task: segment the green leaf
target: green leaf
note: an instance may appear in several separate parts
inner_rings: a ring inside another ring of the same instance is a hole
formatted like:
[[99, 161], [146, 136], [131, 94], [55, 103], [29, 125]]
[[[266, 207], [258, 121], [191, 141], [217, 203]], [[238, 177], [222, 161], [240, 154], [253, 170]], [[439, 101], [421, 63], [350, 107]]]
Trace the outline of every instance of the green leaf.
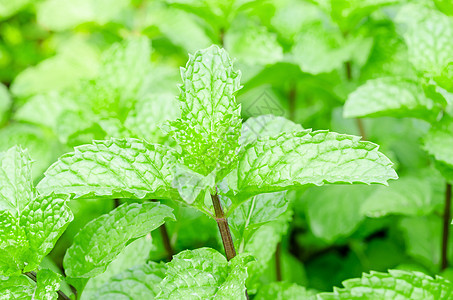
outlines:
[[73, 245], [67, 251], [63, 262], [67, 276], [75, 278], [86, 278], [93, 277], [105, 271], [107, 266], [126, 246], [129, 241], [145, 235], [151, 231], [157, 228], [168, 219], [174, 219], [171, 208], [156, 202], [140, 204], [134, 203], [129, 205], [123, 204], [108, 214], [102, 216], [90, 222], [78, 233], [74, 239]]
[[316, 300], [316, 296], [314, 292], [307, 291], [305, 287], [300, 286], [294, 283], [284, 282], [273, 282], [273, 283], [263, 286], [255, 297], [254, 299], [259, 300], [273, 299], [278, 300], [294, 300], [301, 299], [312, 300]]
[[373, 143], [360, 141], [358, 137], [325, 131], [314, 131], [307, 130], [295, 133], [284, 133], [277, 137], [259, 139], [254, 143], [247, 146], [239, 160], [237, 190], [246, 195], [251, 195], [299, 188], [308, 184], [321, 185], [328, 183], [346, 182], [351, 183], [357, 182], [369, 184], [374, 183], [387, 184], [387, 180], [398, 178], [389, 159], [378, 151], [378, 146]]
[[114, 20], [129, 4], [131, 0], [116, 0], [113, 2], [109, 0], [96, 1], [94, 0], [77, 0], [73, 1], [69, 0], [46, 0], [38, 6], [37, 15], [38, 22], [47, 28], [58, 31], [66, 30], [87, 22], [95, 22], [102, 25]]
[[288, 202], [285, 192], [280, 192], [276, 193], [273, 193], [257, 195], [244, 202], [234, 209], [228, 218], [231, 230], [232, 230], [236, 238], [244, 238], [245, 231], [252, 231], [262, 225], [275, 220], [287, 210], [288, 206]]
[[0, 152], [0, 181], [2, 184], [0, 187], [0, 210], [7, 210], [15, 217], [19, 216], [26, 205], [32, 200], [34, 192], [32, 185], [31, 160], [28, 151], [24, 150], [17, 146], [15, 146], [4, 152]]
[[154, 249], [153, 241], [150, 234], [147, 235], [128, 244], [124, 250], [108, 265], [105, 272], [89, 280], [83, 291], [83, 299], [90, 299], [95, 298], [101, 286], [106, 285], [110, 286], [113, 279], [121, 273], [126, 272], [131, 268], [144, 265], [149, 259], [150, 251]]
[[107, 198], [119, 198], [178, 199], [178, 191], [172, 187], [172, 172], [175, 164], [174, 151], [167, 147], [160, 145], [149, 144], [135, 139], [111, 139], [106, 141], [96, 141], [92, 144], [76, 147], [75, 152], [64, 155], [46, 171], [44, 179], [38, 185], [38, 190], [44, 194], [53, 191], [57, 193], [71, 194], [78, 198], [102, 197]]
[[18, 0], [16, 1], [1, 1], [0, 6], [0, 19], [4, 19], [9, 17], [13, 15], [22, 9], [22, 8], [33, 1], [29, 0]]
[[125, 121], [125, 126], [130, 132], [131, 130], [133, 136], [154, 143], [162, 143], [166, 141], [166, 137], [159, 128], [167, 121], [173, 120], [177, 118], [178, 114], [177, 104], [174, 95], [168, 93], [163, 94], [157, 94], [151, 95], [145, 98], [141, 98], [136, 104], [133, 110], [128, 115]]
[[19, 74], [14, 80], [11, 87], [12, 94], [18, 97], [27, 97], [35, 94], [49, 92], [53, 90], [62, 90], [72, 86], [77, 83], [80, 79], [89, 79], [93, 77], [97, 74], [99, 66], [99, 60], [98, 53], [86, 42], [78, 38], [74, 38], [64, 43], [63, 42], [56, 55], [41, 62], [37, 65], [26, 69]]
[[401, 10], [396, 20], [402, 23], [408, 27], [407, 31], [402, 34], [408, 47], [409, 55], [409, 59], [417, 70], [435, 75], [441, 74], [442, 70], [448, 63], [453, 61], [451, 54], [453, 50], [453, 18], [446, 16], [438, 11], [424, 8], [419, 5], [409, 4]]
[[328, 32], [321, 22], [317, 22], [305, 27], [295, 38], [294, 45], [292, 49], [292, 55], [294, 60], [300, 67], [302, 71], [313, 74], [317, 74], [330, 72], [343, 66], [343, 63], [349, 60], [352, 54], [352, 47], [344, 39], [338, 31]]
[[43, 269], [38, 272], [36, 277], [37, 281], [36, 285], [24, 275], [13, 276], [9, 277], [0, 277], [0, 299], [15, 299], [19, 300], [24, 299], [33, 299], [52, 300], [57, 299], [58, 296], [56, 292], [59, 290], [62, 276], [55, 273], [48, 269]]
[[361, 207], [368, 197], [374, 191], [371, 187], [356, 185], [351, 186], [335, 185], [330, 186], [316, 187], [309, 190], [304, 196], [307, 201], [307, 216], [310, 228], [315, 236], [329, 242], [333, 242], [340, 238], [347, 237], [355, 231], [364, 218], [364, 214], [360, 211]]
[[158, 264], [154, 262], [150, 262], [149, 264], [140, 265], [125, 271], [113, 277], [106, 283], [100, 287], [93, 299], [128, 299], [132, 300], [139, 299], [154, 299], [160, 290], [159, 285], [165, 276], [167, 266], [162, 263]]
[[247, 265], [250, 261], [251, 257], [247, 255], [238, 255], [228, 262], [225, 257], [215, 250], [208, 248], [202, 248], [191, 251], [187, 250], [182, 252], [175, 256], [172, 261], [167, 264], [168, 267], [166, 277], [160, 284], [161, 290], [156, 299], [245, 299], [245, 281], [247, 277]]
[[9, 118], [8, 113], [10, 109], [12, 102], [12, 100], [9, 94], [7, 87], [2, 84], [0, 84], [0, 124], [2, 124]]
[[35, 270], [39, 265], [43, 259], [53, 248], [58, 239], [73, 219], [73, 215], [67, 204], [69, 198], [65, 195], [60, 195], [50, 194], [52, 195], [41, 196], [37, 197], [26, 206], [20, 217], [20, 226], [24, 229], [26, 238], [29, 242], [29, 246], [25, 252], [23, 259], [27, 262], [24, 269], [25, 272]]
[[239, 141], [241, 146], [243, 147], [254, 142], [259, 138], [266, 137], [275, 137], [279, 135], [283, 132], [296, 132], [304, 130], [301, 125], [293, 122], [285, 118], [270, 114], [268, 115], [263, 115], [256, 117], [252, 117], [248, 119], [244, 122], [242, 126], [241, 135]]
[[17, 275], [24, 266], [23, 262], [20, 258], [23, 252], [27, 249], [29, 241], [27, 239], [23, 228], [19, 226], [19, 223], [17, 219], [11, 215], [10, 211], [0, 211], [0, 275], [8, 276], [13, 274]]
[[396, 270], [389, 270], [389, 273], [383, 273], [371, 271], [370, 274], [363, 273], [362, 278], [353, 279], [349, 279], [343, 282], [344, 288], [334, 288], [334, 291], [330, 293], [324, 293], [318, 294], [318, 299], [383, 299], [434, 299], [439, 300], [446, 299], [450, 299], [453, 292], [453, 287], [451, 283], [442, 277], [437, 276], [434, 278], [419, 272], [412, 272]]
[[17, 275], [19, 276], [4, 277], [0, 277], [0, 299], [10, 299], [14, 300], [29, 299], [34, 299], [32, 298], [34, 291], [34, 286], [30, 280], [24, 275]]
[[432, 100], [426, 97], [422, 88], [417, 82], [402, 78], [395, 78], [387, 77], [370, 80], [349, 95], [344, 107], [344, 117], [348, 118], [365, 117], [379, 117], [383, 116], [400, 117], [413, 117], [430, 120], [434, 120], [438, 115], [440, 108], [436, 106]]
[[48, 269], [42, 269], [37, 274], [37, 283], [35, 291], [32, 299], [37, 299], [50, 300], [57, 299], [58, 295], [56, 292], [60, 289], [60, 283], [62, 279], [62, 276]]
[[231, 169], [231, 165], [237, 158], [238, 140], [241, 126], [240, 107], [235, 100], [234, 94], [240, 87], [240, 72], [234, 72], [231, 60], [225, 50], [214, 45], [206, 49], [198, 51], [190, 57], [186, 67], [181, 70], [181, 75], [183, 82], [179, 98], [182, 118], [170, 123], [171, 127], [167, 129], [180, 146], [184, 164], [193, 170], [205, 176], [214, 171], [225, 171], [217, 176], [219, 180]]
[[453, 119], [447, 116], [445, 116], [441, 121], [434, 124], [430, 129], [423, 139], [424, 149], [438, 161], [453, 167]]
[[388, 187], [378, 187], [374, 193], [366, 198], [360, 209], [361, 214], [370, 217], [378, 218], [390, 214], [413, 215], [426, 215], [432, 212], [436, 203], [435, 204], [435, 199], [432, 199], [430, 182], [416, 177], [407, 176], [390, 183]]

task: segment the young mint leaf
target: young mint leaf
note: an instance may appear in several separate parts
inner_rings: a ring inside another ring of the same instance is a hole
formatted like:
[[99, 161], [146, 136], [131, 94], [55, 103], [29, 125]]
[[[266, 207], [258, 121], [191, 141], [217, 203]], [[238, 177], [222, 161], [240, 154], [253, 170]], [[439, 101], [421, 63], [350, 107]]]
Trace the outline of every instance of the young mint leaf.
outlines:
[[29, 203], [24, 209], [20, 217], [20, 226], [24, 229], [26, 238], [30, 242], [25, 252], [23, 258], [27, 263], [23, 271], [25, 272], [35, 270], [39, 265], [42, 260], [52, 249], [58, 239], [73, 219], [73, 215], [67, 204], [69, 198], [65, 195], [58, 195], [53, 194], [45, 196], [39, 196]]
[[329, 242], [335, 242], [338, 238], [347, 237], [356, 230], [359, 225], [363, 220], [365, 216], [360, 212], [360, 208], [367, 198], [373, 191], [372, 187], [360, 185], [351, 185], [347, 186], [341, 185], [330, 185], [332, 186], [316, 187], [309, 190], [303, 197], [309, 199], [307, 206], [307, 217], [311, 230], [315, 236]]
[[270, 114], [268, 115], [263, 115], [249, 118], [246, 122], [243, 123], [241, 131], [241, 135], [239, 141], [240, 145], [243, 147], [255, 141], [259, 138], [266, 137], [274, 137], [279, 135], [283, 132], [297, 132], [303, 130], [302, 126], [291, 121], [285, 118]]
[[139, 204], [135, 203], [131, 204], [124, 204], [109, 213], [94, 220], [89, 223], [75, 236], [73, 244], [67, 251], [63, 262], [65, 269], [67, 275], [74, 278], [86, 278], [93, 277], [105, 271], [107, 266], [126, 246], [129, 241], [143, 236], [162, 225], [168, 219], [174, 219], [171, 208], [156, 202]]
[[425, 8], [418, 5], [410, 4], [402, 8], [395, 21], [402, 23], [409, 28], [402, 34], [408, 47], [409, 55], [409, 59], [417, 70], [429, 73], [433, 75], [437, 75], [441, 73], [443, 68], [449, 63], [453, 61], [451, 54], [453, 50], [453, 18], [447, 16], [435, 10]]
[[284, 133], [277, 137], [259, 139], [254, 143], [247, 146], [240, 158], [238, 170], [238, 176], [237, 189], [243, 194], [250, 195], [299, 188], [307, 184], [323, 185], [325, 183], [345, 182], [377, 183], [386, 184], [388, 179], [397, 179], [395, 171], [391, 168], [392, 164], [388, 158], [378, 151], [378, 146], [372, 143], [360, 141], [358, 137], [346, 135], [325, 131], [314, 131], [307, 130], [295, 133]]
[[264, 224], [273, 221], [286, 212], [288, 205], [288, 201], [286, 197], [286, 192], [278, 192], [276, 193], [262, 194], [254, 196], [247, 201], [244, 202], [234, 209], [232, 213], [229, 215], [228, 219], [230, 227], [236, 238], [244, 238], [245, 232], [246, 230], [251, 232], [255, 229]]
[[232, 62], [225, 50], [213, 45], [206, 49], [198, 51], [190, 57], [186, 67], [181, 69], [181, 75], [183, 82], [179, 98], [182, 118], [170, 123], [169, 131], [180, 147], [184, 164], [193, 170], [205, 176], [214, 171], [221, 172], [217, 177], [221, 179], [231, 168], [231, 164], [237, 159], [238, 140], [241, 126], [240, 107], [235, 100], [234, 94], [240, 87], [240, 73], [233, 70]]
[[119, 198], [178, 199], [178, 191], [172, 187], [173, 176], [171, 172], [175, 164], [174, 151], [167, 147], [160, 145], [149, 144], [135, 139], [112, 139], [105, 141], [96, 141], [92, 144], [76, 147], [75, 152], [64, 155], [46, 171], [44, 179], [38, 185], [38, 190], [44, 194], [53, 191], [66, 194], [71, 194], [78, 198], [104, 197], [109, 198]]
[[396, 270], [389, 270], [389, 273], [383, 273], [371, 271], [369, 274], [364, 273], [361, 278], [353, 279], [349, 279], [343, 282], [344, 288], [334, 288], [334, 291], [330, 293], [322, 293], [317, 295], [319, 299], [384, 299], [420, 299], [437, 299], [441, 300], [446, 299], [450, 299], [453, 292], [453, 286], [449, 281], [441, 277], [437, 276], [433, 278], [420, 272], [412, 272]]
[[434, 120], [438, 115], [440, 108], [436, 106], [432, 100], [426, 97], [422, 88], [417, 82], [402, 78], [395, 78], [387, 77], [370, 80], [349, 95], [344, 106], [344, 117], [348, 118], [365, 117], [379, 117], [383, 116], [400, 117], [414, 117], [428, 120]]
[[15, 146], [4, 152], [0, 152], [0, 182], [2, 182], [0, 189], [0, 210], [7, 210], [15, 217], [19, 216], [26, 205], [33, 199], [34, 193], [32, 185], [31, 160], [28, 151], [24, 150], [17, 146]]
[[453, 119], [447, 116], [445, 116], [441, 121], [434, 124], [430, 129], [426, 135], [423, 140], [424, 148], [429, 154], [433, 155], [436, 160], [453, 168], [453, 158], [452, 154], [453, 144]]
[[37, 15], [38, 22], [47, 28], [58, 31], [66, 30], [87, 22], [95, 22], [101, 25], [103, 25], [115, 19], [128, 6], [129, 2], [128, 0], [115, 0], [114, 2], [107, 0], [98, 1], [92, 0], [77, 0], [73, 1], [63, 0], [46, 0], [38, 6]]
[[27, 240], [24, 229], [17, 223], [19, 223], [17, 219], [11, 215], [10, 211], [0, 211], [0, 275], [4, 275], [8, 276], [14, 274], [18, 275], [23, 267], [23, 263], [20, 258], [23, 252], [27, 249], [29, 241]]
[[247, 265], [250, 261], [251, 257], [247, 255], [238, 255], [228, 262], [225, 257], [215, 250], [208, 248], [202, 248], [191, 251], [187, 250], [182, 252], [175, 256], [172, 261], [167, 264], [168, 267], [166, 276], [160, 285], [161, 291], [156, 298], [159, 299], [245, 299], [245, 281], [247, 277]]
[[35, 291], [32, 299], [36, 299], [51, 300], [57, 299], [58, 296], [56, 292], [60, 289], [60, 283], [62, 279], [62, 276], [48, 269], [42, 269], [37, 274], [37, 282]]
[[274, 282], [269, 284], [262, 287], [257, 294], [254, 299], [259, 300], [275, 299], [276, 300], [294, 300], [301, 299], [312, 300], [316, 300], [316, 293], [309, 291], [307, 291], [305, 287], [300, 286], [294, 283], [284, 282]]
[[121, 273], [113, 277], [98, 289], [97, 293], [93, 297], [93, 299], [107, 300], [120, 298], [132, 300], [139, 299], [154, 299], [160, 290], [159, 285], [165, 276], [166, 270], [166, 265], [162, 263], [158, 264], [154, 262], [149, 262], [151, 263], [136, 266]]

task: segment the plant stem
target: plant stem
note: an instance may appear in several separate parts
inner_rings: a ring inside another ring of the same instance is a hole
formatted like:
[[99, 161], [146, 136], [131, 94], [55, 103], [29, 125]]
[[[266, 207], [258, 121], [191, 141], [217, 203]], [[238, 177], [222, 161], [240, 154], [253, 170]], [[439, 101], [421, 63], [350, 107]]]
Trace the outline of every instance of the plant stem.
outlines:
[[[159, 228], [164, 248], [165, 248], [167, 256], [168, 261], [171, 261], [173, 257], [173, 253], [174, 253], [171, 243], [171, 239], [170, 239], [167, 228], [166, 229], [166, 225], [164, 222]], [[158, 202], [158, 200], [154, 199], [149, 200], [153, 202]]]
[[275, 254], [275, 258], [276, 276], [276, 281], [282, 281], [281, 263], [281, 245], [280, 241], [277, 245], [276, 251]]
[[451, 206], [452, 188], [451, 184], [447, 183], [446, 185], [445, 198], [445, 203], [443, 221], [443, 228], [441, 256], [441, 270], [443, 270], [447, 268], [448, 264], [448, 247], [449, 231], [451, 220]]
[[114, 204], [113, 202], [114, 208], [115, 208], [119, 207], [121, 204], [120, 199], [116, 198], [114, 199], [113, 200]]
[[[345, 69], [346, 77], [348, 81], [352, 81], [353, 80], [352, 71], [352, 65], [351, 61], [346, 61], [344, 64]], [[365, 130], [364, 125], [362, 119], [358, 118], [356, 118], [357, 127], [358, 127], [360, 135], [361, 135], [363, 140], [365, 140], [367, 139]]]
[[[30, 272], [28, 272], [24, 273], [24, 274], [35, 282], [37, 283], [37, 277], [36, 272], [32, 271]], [[57, 291], [58, 297], [58, 299], [70, 300], [71, 299], [60, 290]]]
[[217, 194], [213, 195], [211, 193], [211, 197], [214, 208], [216, 220], [221, 236], [226, 256], [228, 261], [235, 257], [236, 253], [233, 242], [230, 229], [226, 218], [225, 217], [219, 198]]

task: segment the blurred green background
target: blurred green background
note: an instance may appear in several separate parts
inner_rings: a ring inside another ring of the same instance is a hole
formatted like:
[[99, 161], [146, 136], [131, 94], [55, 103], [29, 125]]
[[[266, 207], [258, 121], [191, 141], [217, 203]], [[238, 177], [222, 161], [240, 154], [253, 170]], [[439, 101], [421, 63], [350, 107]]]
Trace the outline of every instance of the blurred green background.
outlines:
[[[266, 226], [266, 239], [257, 242], [256, 247], [270, 247], [272, 254], [281, 240], [278, 255], [281, 259], [282, 279], [320, 290], [329, 290], [346, 278], [359, 277], [364, 271], [394, 269], [419, 270], [431, 275], [440, 274], [453, 280], [453, 268], [440, 268], [442, 224], [446, 179], [452, 180], [451, 166], [435, 162], [425, 150], [424, 138], [433, 125], [442, 118], [443, 122], [452, 114], [453, 4], [447, 0], [400, 1], [396, 0], [290, 0], [260, 1], [170, 0], [164, 1], [114, 0], [0, 0], [0, 150], [4, 151], [16, 143], [28, 148], [34, 161], [34, 177], [37, 183], [49, 165], [75, 146], [110, 137], [138, 137], [152, 142], [171, 143], [158, 129], [161, 124], [178, 116], [179, 67], [184, 66], [190, 53], [214, 44], [222, 45], [235, 60], [236, 69], [242, 70], [242, 87], [236, 98], [242, 105], [243, 118], [271, 113], [289, 118], [306, 128], [321, 129], [356, 135], [380, 145], [381, 151], [393, 160], [400, 179], [390, 183], [390, 187], [364, 185], [311, 187], [302, 192], [291, 193], [291, 210], [278, 221]], [[177, 221], [168, 225], [169, 233], [176, 252], [206, 246], [221, 249], [215, 222], [187, 207], [177, 207]], [[65, 250], [78, 230], [90, 220], [111, 210], [115, 203], [99, 200], [71, 201], [75, 218], [46, 262], [59, 268]], [[267, 254], [260, 258], [264, 264], [258, 283], [275, 281], [275, 258]], [[143, 247], [155, 261], [167, 259], [160, 237], [157, 233], [152, 240], [152, 247]], [[446, 125], [446, 144], [453, 153], [453, 126]], [[449, 245], [449, 258], [453, 260], [453, 246]]]

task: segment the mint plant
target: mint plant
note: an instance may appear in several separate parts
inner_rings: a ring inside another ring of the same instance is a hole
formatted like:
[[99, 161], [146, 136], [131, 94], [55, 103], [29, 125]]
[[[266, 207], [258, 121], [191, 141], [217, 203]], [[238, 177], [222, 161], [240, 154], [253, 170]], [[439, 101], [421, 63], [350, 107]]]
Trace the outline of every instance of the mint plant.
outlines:
[[[362, 141], [357, 137], [322, 131], [303, 130], [297, 125], [282, 118], [269, 117], [250, 119], [241, 126], [240, 107], [235, 100], [234, 94], [239, 88], [240, 73], [234, 70], [231, 60], [223, 49], [213, 46], [195, 53], [181, 72], [182, 81], [180, 98], [181, 117], [163, 127], [178, 145], [174, 149], [164, 145], [152, 144], [136, 139], [112, 139], [76, 147], [75, 152], [64, 155], [46, 171], [44, 179], [38, 184], [38, 190], [43, 194], [54, 192], [66, 194], [77, 199], [96, 197], [107, 198], [150, 199], [172, 199], [194, 207], [216, 220], [219, 229], [227, 260], [238, 265], [238, 272], [231, 266], [226, 274], [240, 272], [244, 274], [248, 259], [241, 255], [236, 259], [237, 254], [227, 217], [231, 215], [235, 234], [240, 242], [239, 250], [244, 251], [244, 230], [269, 221], [281, 214], [285, 209], [268, 212], [261, 210], [265, 202], [276, 203], [276, 194], [262, 194], [301, 188], [309, 184], [318, 185], [341, 182], [356, 183], [377, 183], [386, 184], [388, 180], [397, 178], [388, 158], [378, 151], [378, 145]], [[65, 266], [72, 281], [81, 289], [80, 279], [84, 280], [102, 272], [105, 264], [86, 268], [88, 261], [79, 265], [76, 261], [85, 261], [88, 257], [91, 264], [99, 264], [91, 249], [79, 250], [88, 238], [77, 237], [65, 257]], [[182, 296], [190, 292], [193, 286], [170, 288], [174, 276], [185, 278], [184, 270], [179, 267], [172, 271], [168, 270], [158, 297]], [[198, 290], [204, 298], [222, 294], [222, 284], [214, 284]], [[103, 226], [103, 231], [109, 232], [108, 217], [98, 219], [100, 225], [90, 224], [78, 235], [83, 235]], [[234, 279], [224, 278], [243, 292], [245, 280], [235, 275]], [[122, 244], [134, 237], [131, 224], [123, 227], [125, 238]], [[91, 243], [109, 245], [108, 241], [96, 240], [96, 235]], [[169, 265], [177, 265], [178, 257], [184, 257], [181, 252]], [[121, 206], [114, 211], [121, 220]], [[160, 220], [171, 216], [160, 213]], [[140, 228], [149, 231], [156, 227], [151, 227]], [[246, 201], [252, 197], [248, 205]]]

